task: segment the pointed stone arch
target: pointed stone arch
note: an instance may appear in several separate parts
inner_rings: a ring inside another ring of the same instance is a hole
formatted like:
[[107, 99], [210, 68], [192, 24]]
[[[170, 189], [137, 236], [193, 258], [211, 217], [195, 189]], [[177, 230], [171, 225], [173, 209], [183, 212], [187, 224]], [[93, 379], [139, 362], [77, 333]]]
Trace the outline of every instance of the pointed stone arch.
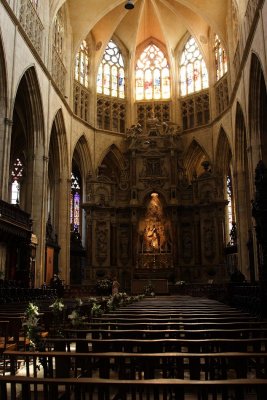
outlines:
[[266, 117], [267, 101], [267, 96], [266, 85], [261, 62], [256, 54], [252, 53], [251, 59], [249, 91], [249, 116], [250, 138], [252, 149], [252, 153], [254, 169], [255, 170], [257, 164], [260, 159], [267, 165], [267, 121]]
[[247, 157], [247, 133], [244, 115], [242, 108], [239, 102], [238, 102], [236, 106], [235, 127], [235, 158], [236, 166], [237, 170], [244, 171], [247, 167], [248, 158]]
[[193, 139], [186, 152], [184, 158], [184, 166], [188, 179], [190, 182], [196, 177], [200, 175], [203, 171], [202, 162], [204, 161], [208, 161], [210, 160], [208, 155], [206, 152], [198, 142], [194, 139]]
[[85, 135], [82, 135], [78, 140], [75, 145], [72, 158], [79, 167], [82, 177], [85, 178], [88, 173], [93, 171], [92, 170], [92, 162], [90, 154], [90, 150]]
[[[224, 217], [222, 220], [222, 224], [224, 227], [223, 231], [225, 235], [225, 239], [226, 243], [230, 243], [231, 237], [231, 233], [233, 229], [233, 225], [236, 221], [236, 212], [234, 190], [234, 175], [232, 159], [232, 152], [230, 144], [225, 130], [221, 127], [219, 132], [216, 149], [215, 158], [215, 167], [217, 178], [217, 190], [221, 192], [222, 198], [226, 200], [224, 212]], [[234, 250], [236, 254], [236, 246]]]
[[52, 223], [56, 228], [58, 225], [59, 199], [59, 183], [62, 182], [62, 177], [65, 175], [67, 178], [69, 175], [69, 167], [67, 147], [67, 143], [65, 127], [62, 111], [63, 110], [59, 109], [56, 114], [53, 121], [51, 131], [48, 158], [49, 156], [48, 169], [48, 183], [50, 191], [51, 191], [48, 197], [48, 211], [50, 215]]
[[86, 187], [91, 184], [88, 182], [92, 174], [92, 164], [90, 154], [90, 150], [85, 135], [81, 135], [76, 144], [72, 156], [71, 167], [70, 214], [70, 227], [71, 231], [70, 238], [70, 284], [80, 284], [85, 273], [84, 267], [85, 263], [85, 250], [83, 246], [86, 242], [87, 232], [91, 242], [91, 237], [87, 230], [86, 217], [85, 210], [82, 209], [82, 204], [86, 203]]
[[68, 282], [69, 280], [69, 247], [70, 229], [69, 210], [70, 196], [65, 194], [70, 192], [70, 172], [67, 139], [65, 125], [62, 110], [58, 109], [53, 121], [51, 131], [48, 158], [48, 174], [47, 217], [47, 224], [53, 232], [53, 237], [55, 248], [61, 251], [58, 258], [56, 252], [54, 252], [53, 264], [51, 268], [46, 264], [45, 278], [48, 282], [53, 273], [60, 273], [61, 278]]
[[[92, 176], [92, 163], [90, 155], [90, 151], [87, 140], [83, 134], [78, 140], [74, 148], [71, 165], [71, 171], [78, 179], [80, 184], [79, 193], [81, 197], [80, 201], [85, 203], [86, 199], [86, 187], [87, 179]], [[81, 219], [81, 228], [79, 233], [81, 234], [84, 229], [85, 224], [83, 220], [82, 215], [80, 215]]]
[[[43, 243], [44, 207], [45, 198], [44, 194], [46, 162], [44, 157], [45, 153], [45, 142], [44, 115], [42, 99], [40, 87], [35, 67], [32, 66], [25, 70], [18, 83], [11, 111], [12, 115], [12, 125], [10, 125], [10, 139], [8, 143], [6, 166], [7, 175], [5, 180], [6, 184], [6, 195], [7, 201], [14, 201], [11, 197], [12, 189], [18, 188], [16, 195], [20, 208], [30, 214], [33, 223], [32, 229], [38, 240], [36, 263], [41, 271], [43, 267]], [[22, 164], [21, 176], [18, 181], [15, 177], [18, 174], [12, 175], [18, 163]], [[41, 272], [32, 278], [42, 280]], [[36, 281], [37, 285], [41, 283]]]
[[104, 166], [109, 168], [105, 168], [106, 172], [104, 173], [111, 178], [116, 178], [117, 182], [120, 180], [122, 171], [124, 171], [127, 167], [127, 163], [125, 158], [123, 154], [118, 147], [114, 144], [112, 144], [107, 150], [103, 156], [100, 166]]
[[27, 131], [28, 135], [27, 140], [29, 146], [35, 151], [38, 145], [43, 145], [44, 141], [44, 117], [42, 99], [40, 87], [36, 71], [34, 66], [30, 66], [25, 72], [21, 78], [17, 88], [16, 98], [14, 104], [14, 113], [20, 101], [23, 105], [23, 111], [25, 115], [25, 119], [27, 120]]
[[243, 273], [249, 280], [254, 281], [255, 277], [253, 232], [254, 230], [252, 225], [251, 210], [251, 185], [249, 173], [248, 145], [247, 140], [247, 130], [243, 111], [240, 103], [238, 102], [236, 106], [235, 125], [235, 186], [236, 208], [238, 240], [238, 249], [239, 265], [249, 267], [245, 270], [243, 267]]
[[40, 89], [35, 68], [30, 66], [24, 73], [18, 85], [13, 107], [13, 115], [12, 119], [13, 123], [11, 137], [9, 164], [9, 175], [10, 177], [14, 162], [17, 158], [21, 159], [24, 166], [23, 184], [21, 188], [21, 197], [20, 206], [27, 212], [34, 214], [34, 208], [33, 193], [37, 193], [34, 191], [40, 189], [40, 182], [37, 182], [36, 176], [40, 173], [40, 169], [43, 168], [44, 144], [44, 119], [42, 101]]
[[228, 173], [230, 162], [231, 164], [232, 157], [232, 153], [229, 141], [224, 129], [221, 127], [218, 138], [216, 152], [216, 158], [215, 156], [216, 164], [216, 171], [220, 173], [218, 174], [224, 175]]
[[66, 130], [62, 111], [60, 108], [57, 112], [54, 118], [52, 126], [50, 140], [49, 151], [50, 153], [50, 148], [51, 144], [55, 150], [57, 147], [58, 157], [58, 161], [57, 159], [59, 170], [60, 175], [65, 170], [69, 170], [69, 164], [67, 147], [67, 143]]

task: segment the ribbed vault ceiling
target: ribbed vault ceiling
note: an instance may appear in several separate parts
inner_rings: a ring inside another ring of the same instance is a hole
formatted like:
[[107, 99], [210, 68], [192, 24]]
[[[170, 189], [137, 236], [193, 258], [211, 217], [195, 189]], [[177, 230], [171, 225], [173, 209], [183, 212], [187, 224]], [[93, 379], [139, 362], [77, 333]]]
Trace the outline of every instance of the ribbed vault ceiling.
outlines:
[[[188, 31], [197, 39], [204, 55], [207, 51], [207, 38], [210, 28], [218, 34], [224, 43], [226, 39], [226, 22], [227, 0], [133, 0], [135, 5], [134, 10], [126, 10], [124, 6], [126, 0], [67, 0], [69, 15], [73, 37], [73, 51], [77, 50], [81, 41], [91, 32], [93, 35], [96, 43], [101, 43], [105, 46], [109, 39], [114, 35], [119, 38], [128, 50], [130, 54], [134, 54], [136, 49], [142, 43], [152, 37], [164, 44], [169, 54], [173, 53]], [[62, 0], [56, 0], [53, 5], [55, 11], [66, 2]]]

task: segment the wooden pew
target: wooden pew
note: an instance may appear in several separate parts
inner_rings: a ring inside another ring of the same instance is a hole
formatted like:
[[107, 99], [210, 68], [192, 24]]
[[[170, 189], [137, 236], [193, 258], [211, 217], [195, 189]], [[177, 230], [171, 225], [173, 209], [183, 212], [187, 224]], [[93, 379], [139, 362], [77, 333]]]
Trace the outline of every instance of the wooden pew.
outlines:
[[96, 339], [106, 339], [133, 338], [140, 339], [145, 338], [150, 339], [169, 338], [198, 339], [207, 339], [224, 338], [228, 339], [235, 338], [255, 338], [266, 337], [267, 333], [265, 328], [221, 329], [192, 329], [194, 330], [186, 329], [142, 329], [138, 328], [132, 329], [128, 329], [120, 327], [112, 329], [94, 329], [84, 327], [80, 328], [64, 328], [62, 331], [66, 337], [77, 337], [84, 338], [88, 335]]
[[236, 352], [204, 353], [180, 353], [182, 352], [148, 353], [105, 352], [92, 352], [80, 353], [72, 351], [70, 352], [27, 352], [5, 351], [5, 355], [10, 360], [11, 370], [11, 376], [16, 374], [17, 363], [18, 359], [24, 359], [25, 371], [25, 376], [37, 376], [37, 372], [44, 377], [78, 377], [82, 376], [112, 379], [151, 379], [197, 379], [207, 380], [226, 379], [237, 378], [235, 379], [260, 378], [267, 379], [267, 352], [262, 352], [258, 353]]
[[183, 400], [188, 399], [188, 393], [194, 398], [200, 400], [207, 400], [211, 398], [214, 400], [227, 400], [231, 398], [242, 400], [246, 400], [248, 395], [252, 395], [255, 400], [266, 400], [267, 396], [267, 380], [263, 379], [236, 379], [207, 381], [193, 380], [168, 379], [142, 380], [137, 381], [131, 380], [102, 379], [92, 378], [43, 378], [33, 377], [29, 378], [22, 376], [0, 376], [0, 390], [1, 400], [13, 400], [19, 396], [23, 399], [37, 398], [41, 390], [44, 395], [43, 399], [56, 400], [60, 399], [71, 400], [75, 395], [75, 400], [112, 400], [117, 399], [126, 400]]
[[226, 308], [220, 309], [198, 309], [196, 305], [193, 309], [188, 309], [180, 307], [176, 308], [172, 307], [167, 307], [162, 308], [157, 305], [155, 308], [149, 308], [140, 300], [140, 306], [133, 309], [129, 305], [123, 306], [114, 310], [110, 310], [105, 313], [106, 315], [111, 313], [116, 315], [120, 314], [124, 314], [128, 313], [133, 315], [135, 314], [140, 315], [139, 314], [162, 314], [162, 315], [167, 313], [173, 315], [193, 315], [197, 316], [201, 315], [205, 316], [206, 315], [226, 316], [231, 315], [245, 315], [249, 316], [250, 314], [246, 312], [232, 308], [230, 309]]
[[100, 352], [105, 352], [120, 351], [140, 353], [157, 352], [187, 352], [191, 353], [220, 352], [228, 352], [232, 351], [245, 352], [267, 352], [267, 338], [256, 338], [244, 339], [240, 338], [236, 339], [217, 339], [172, 339], [168, 338], [160, 339], [130, 339], [126, 338], [120, 339], [103, 339], [81, 338], [67, 338], [49, 337], [42, 340], [46, 349], [49, 351], [69, 351], [73, 348], [77, 351]]
[[9, 337], [9, 329], [10, 321], [0, 320], [0, 359], [2, 359], [3, 354], [7, 349], [12, 350], [16, 350], [16, 344], [12, 342], [10, 342]]
[[142, 311], [133, 313], [129, 310], [126, 314], [125, 309], [124, 312], [111, 312], [107, 314], [102, 314], [100, 319], [119, 318], [123, 318], [127, 319], [131, 318], [136, 319], [134, 318], [142, 319], [140, 318], [147, 319], [155, 318], [158, 319], [172, 319], [176, 320], [181, 319], [197, 321], [208, 320], [220, 320], [231, 321], [231, 320], [235, 321], [242, 320], [251, 321], [255, 321], [259, 318], [251, 315], [243, 315], [240, 313], [226, 313], [220, 314], [216, 313], [202, 314], [194, 313], [190, 314], [180, 313], [179, 312], [175, 313], [166, 311], [162, 312], [146, 312]]
[[166, 326], [169, 324], [176, 324], [177, 327], [185, 327], [193, 329], [202, 327], [207, 329], [212, 328], [220, 327], [223, 329], [232, 328], [244, 328], [254, 326], [265, 327], [267, 331], [267, 321], [261, 321], [253, 319], [243, 319], [239, 321], [235, 319], [230, 321], [228, 320], [223, 321], [221, 320], [210, 320], [206, 318], [202, 320], [198, 319], [194, 320], [183, 320], [180, 318], [142, 318], [134, 317], [136, 318], [116, 317], [111, 316], [107, 317], [92, 318], [92, 322], [101, 324], [106, 323], [121, 323], [125, 325], [132, 326], [143, 324], [154, 326], [157, 325]]
[[15, 344], [17, 349], [22, 348], [24, 347], [25, 343], [25, 336], [23, 332], [22, 325], [23, 316], [19, 315], [6, 315], [4, 316], [0, 316], [0, 321], [4, 321], [5, 320], [9, 321], [8, 328], [8, 341]]

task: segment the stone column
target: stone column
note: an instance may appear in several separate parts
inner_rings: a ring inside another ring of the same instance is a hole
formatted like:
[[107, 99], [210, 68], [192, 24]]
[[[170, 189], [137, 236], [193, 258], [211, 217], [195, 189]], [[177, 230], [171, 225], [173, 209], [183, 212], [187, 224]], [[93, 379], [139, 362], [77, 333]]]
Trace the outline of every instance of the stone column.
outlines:
[[267, 169], [263, 162], [260, 160], [255, 171], [255, 183], [256, 189], [255, 198], [253, 202], [252, 216], [255, 220], [256, 224], [256, 232], [258, 244], [259, 260], [259, 277], [261, 293], [261, 310], [266, 318], [267, 313], [266, 309], [267, 299], [267, 232], [266, 228], [267, 224]]
[[64, 280], [65, 284], [69, 284], [70, 274], [69, 261], [70, 263], [70, 198], [71, 186], [71, 180], [67, 178], [65, 170], [62, 175], [62, 179], [59, 180], [58, 187], [58, 218], [56, 226], [56, 230], [58, 233], [58, 242], [61, 249], [59, 255], [59, 269], [60, 277]]
[[[251, 212], [251, 207], [250, 202], [248, 199], [248, 191], [245, 171], [237, 171], [233, 181], [237, 182], [236, 189], [236, 197], [237, 201], [235, 202], [236, 206], [236, 211], [237, 219], [236, 217], [237, 225], [237, 229], [238, 237], [237, 235], [238, 255], [238, 263], [239, 267], [242, 271], [248, 281], [250, 279], [248, 265], [249, 267], [249, 257], [247, 249], [248, 233], [249, 227], [248, 223]], [[250, 205], [250, 209], [248, 213], [248, 203]]]
[[35, 158], [35, 170], [32, 189], [32, 208], [31, 212], [33, 223], [33, 233], [37, 236], [38, 245], [36, 251], [36, 265], [35, 282], [35, 286], [38, 287], [42, 285], [44, 281], [45, 267], [45, 257], [46, 235], [47, 209], [47, 185], [48, 163], [48, 157], [42, 156], [38, 152]]
[[0, 137], [0, 196], [4, 201], [9, 202], [9, 184], [10, 178], [9, 174], [10, 168], [10, 152], [12, 132], [13, 121], [7, 118], [3, 118], [3, 122], [0, 126], [0, 130], [4, 133]]

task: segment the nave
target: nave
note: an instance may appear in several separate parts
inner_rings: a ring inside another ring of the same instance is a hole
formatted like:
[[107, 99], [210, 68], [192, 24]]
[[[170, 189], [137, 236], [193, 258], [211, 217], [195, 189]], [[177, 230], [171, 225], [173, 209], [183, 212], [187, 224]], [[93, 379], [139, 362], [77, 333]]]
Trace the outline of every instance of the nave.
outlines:
[[52, 325], [42, 337], [43, 351], [29, 351], [29, 348], [4, 351], [5, 369], [0, 379], [1, 400], [29, 399], [70, 400], [207, 400], [267, 400], [267, 321], [214, 300], [187, 296], [161, 297], [143, 297], [132, 303], [84, 320], [82, 324], [73, 327], [67, 319], [61, 327], [61, 335], [56, 335]]

